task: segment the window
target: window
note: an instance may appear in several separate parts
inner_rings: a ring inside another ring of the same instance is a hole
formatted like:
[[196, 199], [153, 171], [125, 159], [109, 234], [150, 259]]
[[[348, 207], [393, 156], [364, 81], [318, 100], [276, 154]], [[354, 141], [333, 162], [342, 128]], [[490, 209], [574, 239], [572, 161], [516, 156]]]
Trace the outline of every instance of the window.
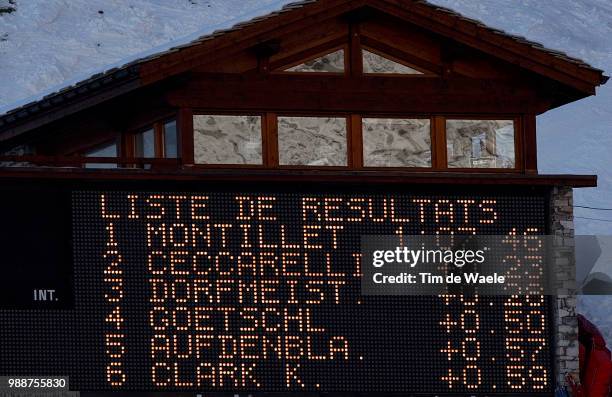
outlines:
[[136, 134], [134, 139], [135, 157], [140, 158], [152, 158], [156, 157], [155, 148], [155, 132], [153, 128]]
[[[84, 152], [85, 157], [118, 157], [118, 147], [115, 141], [110, 141], [97, 146]], [[112, 168], [117, 168], [117, 164], [109, 163], [86, 163], [85, 168], [107, 169]]]
[[335, 73], [344, 73], [345, 67], [344, 65], [345, 61], [345, 53], [343, 49], [341, 49], [331, 53], [318, 57], [295, 66], [285, 69], [286, 72], [312, 72]]
[[362, 118], [364, 167], [431, 167], [431, 128], [429, 119], [401, 119], [379, 118]]
[[446, 120], [447, 156], [449, 168], [515, 168], [515, 129], [513, 120]]
[[345, 117], [278, 117], [278, 135], [279, 161], [280, 165], [334, 166], [347, 166], [347, 123]]
[[367, 74], [396, 74], [419, 75], [423, 75], [422, 72], [413, 68], [385, 57], [377, 53], [363, 49], [362, 52], [363, 68], [363, 72]]
[[139, 158], [178, 158], [178, 142], [176, 122], [174, 119], [166, 122], [155, 123], [152, 127], [143, 131], [134, 134], [134, 157]]
[[169, 158], [178, 158], [178, 141], [176, 121], [173, 120], [168, 122], [164, 123], [164, 157]]
[[250, 164], [259, 165], [263, 164], [262, 155], [262, 123], [261, 116], [245, 115], [241, 116], [233, 115], [194, 115], [193, 119], [194, 133], [194, 159], [196, 164]]

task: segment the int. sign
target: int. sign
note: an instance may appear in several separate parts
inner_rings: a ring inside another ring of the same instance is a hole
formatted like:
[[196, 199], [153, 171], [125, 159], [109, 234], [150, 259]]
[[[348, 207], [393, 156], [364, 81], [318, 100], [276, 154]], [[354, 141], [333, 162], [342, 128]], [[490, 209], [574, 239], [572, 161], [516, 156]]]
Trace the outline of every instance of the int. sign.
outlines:
[[344, 393], [356, 392], [549, 394], [553, 389], [550, 299], [542, 296], [364, 296], [360, 290], [360, 239], [362, 235], [417, 234], [501, 234], [531, 232], [546, 233], [546, 195], [536, 192], [480, 190], [454, 192], [430, 188], [357, 185], [299, 185], [270, 183], [259, 185], [211, 185], [177, 189], [111, 189], [107, 187], [67, 190], [61, 197], [68, 201], [71, 240], [73, 297], [70, 308], [0, 311], [1, 333], [4, 354], [0, 357], [2, 373], [69, 375], [72, 388], [89, 390], [297, 392]]

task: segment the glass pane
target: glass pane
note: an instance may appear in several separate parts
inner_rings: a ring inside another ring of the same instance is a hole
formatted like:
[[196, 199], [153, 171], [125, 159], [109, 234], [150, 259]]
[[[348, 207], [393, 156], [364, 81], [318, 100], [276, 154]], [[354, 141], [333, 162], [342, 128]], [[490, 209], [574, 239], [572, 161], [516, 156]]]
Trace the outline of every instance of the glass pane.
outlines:
[[[118, 157], [118, 148], [116, 142], [110, 142], [94, 148], [84, 153], [84, 157]], [[117, 164], [107, 163], [86, 163], [85, 168], [107, 169], [110, 168], [117, 168]]]
[[363, 134], [364, 165], [371, 167], [431, 167], [431, 132], [429, 119], [395, 119], [373, 118], [364, 118], [362, 122]]
[[[34, 148], [29, 145], [19, 145], [7, 149], [0, 152], [0, 155], [7, 156], [24, 156], [31, 155], [35, 154]], [[34, 166], [36, 164], [22, 161], [0, 161], [0, 167], [27, 167]]]
[[194, 158], [196, 164], [262, 164], [261, 116], [209, 115], [194, 115], [193, 119], [194, 129]]
[[289, 72], [319, 72], [344, 73], [344, 49], [339, 50], [331, 53], [308, 61], [285, 70]]
[[278, 135], [279, 161], [281, 165], [335, 166], [347, 166], [347, 137], [346, 118], [342, 117], [278, 117]]
[[177, 134], [176, 121], [173, 120], [164, 124], [164, 150], [166, 158], [178, 158], [178, 145]]
[[446, 125], [448, 167], [453, 168], [515, 168], [514, 124], [512, 120], [447, 120]]
[[135, 157], [140, 158], [155, 158], [155, 134], [153, 129], [145, 131], [135, 135]]
[[363, 49], [362, 60], [363, 58], [363, 73], [378, 73], [401, 74], [408, 74], [419, 75], [423, 73], [415, 69], [391, 60], [372, 52]]

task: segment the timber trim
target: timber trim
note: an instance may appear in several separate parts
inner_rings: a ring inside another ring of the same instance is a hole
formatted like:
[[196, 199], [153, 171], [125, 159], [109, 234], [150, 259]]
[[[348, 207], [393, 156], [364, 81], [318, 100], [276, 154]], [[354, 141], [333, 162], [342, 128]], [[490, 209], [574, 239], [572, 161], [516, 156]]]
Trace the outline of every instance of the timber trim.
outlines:
[[23, 178], [38, 178], [46, 180], [59, 179], [120, 181], [118, 180], [213, 181], [247, 181], [251, 182], [264, 181], [277, 181], [360, 182], [435, 185], [514, 185], [537, 186], [564, 186], [576, 188], [597, 186], [597, 175], [526, 175], [510, 173], [502, 174], [480, 173], [413, 172], [390, 171], [386, 172], [363, 170], [296, 170], [279, 169], [273, 170], [251, 169], [201, 169], [193, 168], [180, 170], [106, 169], [60, 168], [23, 168], [13, 167], [9, 169], [0, 169], [0, 180], [13, 180]]

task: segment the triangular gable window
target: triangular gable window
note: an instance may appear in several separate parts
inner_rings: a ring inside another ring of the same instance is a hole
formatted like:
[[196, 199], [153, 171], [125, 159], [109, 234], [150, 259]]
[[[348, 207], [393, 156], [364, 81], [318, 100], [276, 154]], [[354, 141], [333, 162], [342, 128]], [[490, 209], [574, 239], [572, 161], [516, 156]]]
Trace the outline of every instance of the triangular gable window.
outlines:
[[366, 74], [395, 74], [418, 75], [423, 75], [424, 73], [411, 67], [392, 60], [373, 52], [363, 49], [362, 58], [363, 56], [363, 72]]
[[343, 49], [338, 50], [330, 53], [307, 61], [283, 70], [286, 72], [301, 72], [308, 73], [312, 72], [327, 73], [344, 73], [345, 67], [344, 65], [345, 61], [345, 53]]

